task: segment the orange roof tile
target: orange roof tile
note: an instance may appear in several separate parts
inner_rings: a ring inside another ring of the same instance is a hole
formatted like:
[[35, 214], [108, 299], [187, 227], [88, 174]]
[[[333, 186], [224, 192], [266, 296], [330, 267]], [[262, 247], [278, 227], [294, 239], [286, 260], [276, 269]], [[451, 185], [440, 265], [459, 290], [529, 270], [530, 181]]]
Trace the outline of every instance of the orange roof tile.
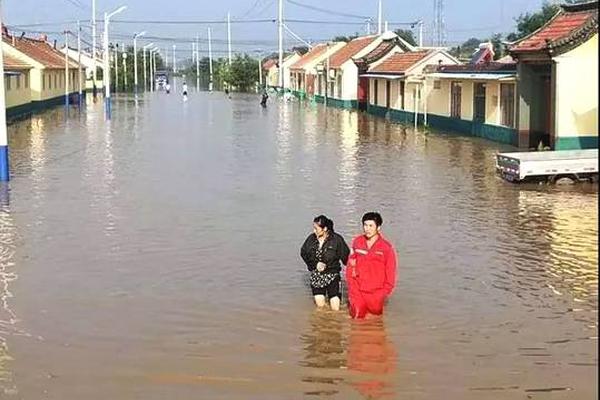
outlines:
[[23, 61], [20, 60], [14, 57], [13, 57], [5, 52], [3, 52], [3, 56], [4, 68], [6, 70], [19, 70], [30, 69], [33, 67], [32, 66]]
[[415, 51], [417, 52], [397, 53], [392, 55], [374, 68], [369, 70], [369, 72], [390, 73], [403, 73], [423, 59], [431, 52], [429, 51]]
[[292, 70], [297, 70], [301, 69], [310, 62], [317, 58], [326, 52], [328, 47], [326, 44], [319, 44], [314, 47], [297, 61], [289, 67]]
[[[65, 65], [65, 55], [61, 52], [53, 47], [45, 41], [26, 37], [14, 37], [14, 43], [13, 41], [13, 37], [3, 35], [3, 39], [5, 42], [36, 61], [42, 64], [45, 68], [54, 69], [64, 69]], [[69, 59], [69, 68], [76, 68], [79, 66], [71, 59]]]
[[567, 6], [563, 6], [560, 12], [537, 31], [515, 43], [510, 49], [511, 52], [534, 52], [547, 49], [555, 42], [567, 39], [575, 33], [589, 25], [597, 32], [598, 2], [592, 2], [579, 5]]
[[269, 69], [277, 64], [277, 60], [275, 59], [267, 59], [263, 64], [263, 68], [264, 70], [268, 70]]
[[335, 69], [339, 69], [345, 62], [349, 60], [355, 55], [376, 40], [377, 36], [368, 36], [366, 37], [362, 37], [356, 38], [347, 43], [344, 47], [333, 53], [330, 57], [330, 68]]

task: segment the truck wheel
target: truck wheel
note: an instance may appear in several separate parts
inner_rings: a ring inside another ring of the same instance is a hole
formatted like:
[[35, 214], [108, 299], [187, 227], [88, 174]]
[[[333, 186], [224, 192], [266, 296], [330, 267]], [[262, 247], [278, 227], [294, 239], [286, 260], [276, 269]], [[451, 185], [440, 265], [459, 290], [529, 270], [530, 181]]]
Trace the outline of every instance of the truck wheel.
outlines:
[[560, 176], [555, 179], [554, 183], [557, 185], [572, 185], [576, 183], [576, 177], [571, 175], [567, 175], [569, 176]]

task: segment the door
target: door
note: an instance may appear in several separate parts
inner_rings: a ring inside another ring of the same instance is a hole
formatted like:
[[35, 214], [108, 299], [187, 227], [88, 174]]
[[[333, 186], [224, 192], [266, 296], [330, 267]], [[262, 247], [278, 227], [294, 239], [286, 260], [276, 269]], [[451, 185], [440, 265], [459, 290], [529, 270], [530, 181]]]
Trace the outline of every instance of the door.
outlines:
[[474, 108], [473, 121], [484, 123], [486, 114], [486, 84], [481, 82], [474, 83]]
[[388, 80], [386, 82], [386, 108], [388, 108], [389, 110], [391, 103], [391, 82], [392, 81]]
[[369, 82], [368, 78], [364, 77], [359, 77], [357, 96], [359, 109], [366, 110], [369, 97]]

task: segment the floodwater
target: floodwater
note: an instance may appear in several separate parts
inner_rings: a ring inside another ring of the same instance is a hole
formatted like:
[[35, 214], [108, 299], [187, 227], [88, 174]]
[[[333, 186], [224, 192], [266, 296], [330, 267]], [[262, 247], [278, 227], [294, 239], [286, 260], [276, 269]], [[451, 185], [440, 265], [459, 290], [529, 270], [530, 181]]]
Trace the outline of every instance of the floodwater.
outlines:
[[[112, 122], [104, 122], [101, 102], [88, 104], [81, 116], [74, 108], [66, 121], [61, 107], [14, 124], [9, 129], [12, 181], [0, 190], [0, 398], [17, 399], [465, 399], [592, 399], [597, 397], [598, 259], [598, 186], [586, 184], [565, 188], [505, 183], [494, 174], [493, 153], [508, 148], [484, 140], [434, 132], [428, 134], [359, 113], [269, 99], [269, 108], [260, 108], [258, 96], [193, 93], [185, 104], [177, 94], [147, 94], [136, 107], [132, 98], [116, 97]], [[360, 231], [361, 214], [374, 209], [383, 213], [385, 233], [399, 252], [399, 281], [384, 317], [352, 322], [344, 312], [315, 312], [299, 250], [317, 214], [328, 214], [348, 241]]]

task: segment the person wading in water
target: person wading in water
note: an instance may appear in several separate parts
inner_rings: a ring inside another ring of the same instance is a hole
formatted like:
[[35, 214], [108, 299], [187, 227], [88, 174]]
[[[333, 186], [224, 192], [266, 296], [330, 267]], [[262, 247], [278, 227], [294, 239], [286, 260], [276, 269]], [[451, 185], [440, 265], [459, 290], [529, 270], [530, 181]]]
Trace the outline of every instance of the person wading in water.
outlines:
[[348, 259], [350, 251], [342, 236], [335, 232], [333, 221], [322, 214], [313, 220], [313, 233], [308, 236], [301, 248], [300, 254], [310, 272], [310, 282], [312, 291], [316, 305], [320, 308], [326, 306], [326, 298], [329, 298], [331, 309], [336, 311], [340, 309], [341, 298], [340, 281], [341, 263], [345, 265]]

